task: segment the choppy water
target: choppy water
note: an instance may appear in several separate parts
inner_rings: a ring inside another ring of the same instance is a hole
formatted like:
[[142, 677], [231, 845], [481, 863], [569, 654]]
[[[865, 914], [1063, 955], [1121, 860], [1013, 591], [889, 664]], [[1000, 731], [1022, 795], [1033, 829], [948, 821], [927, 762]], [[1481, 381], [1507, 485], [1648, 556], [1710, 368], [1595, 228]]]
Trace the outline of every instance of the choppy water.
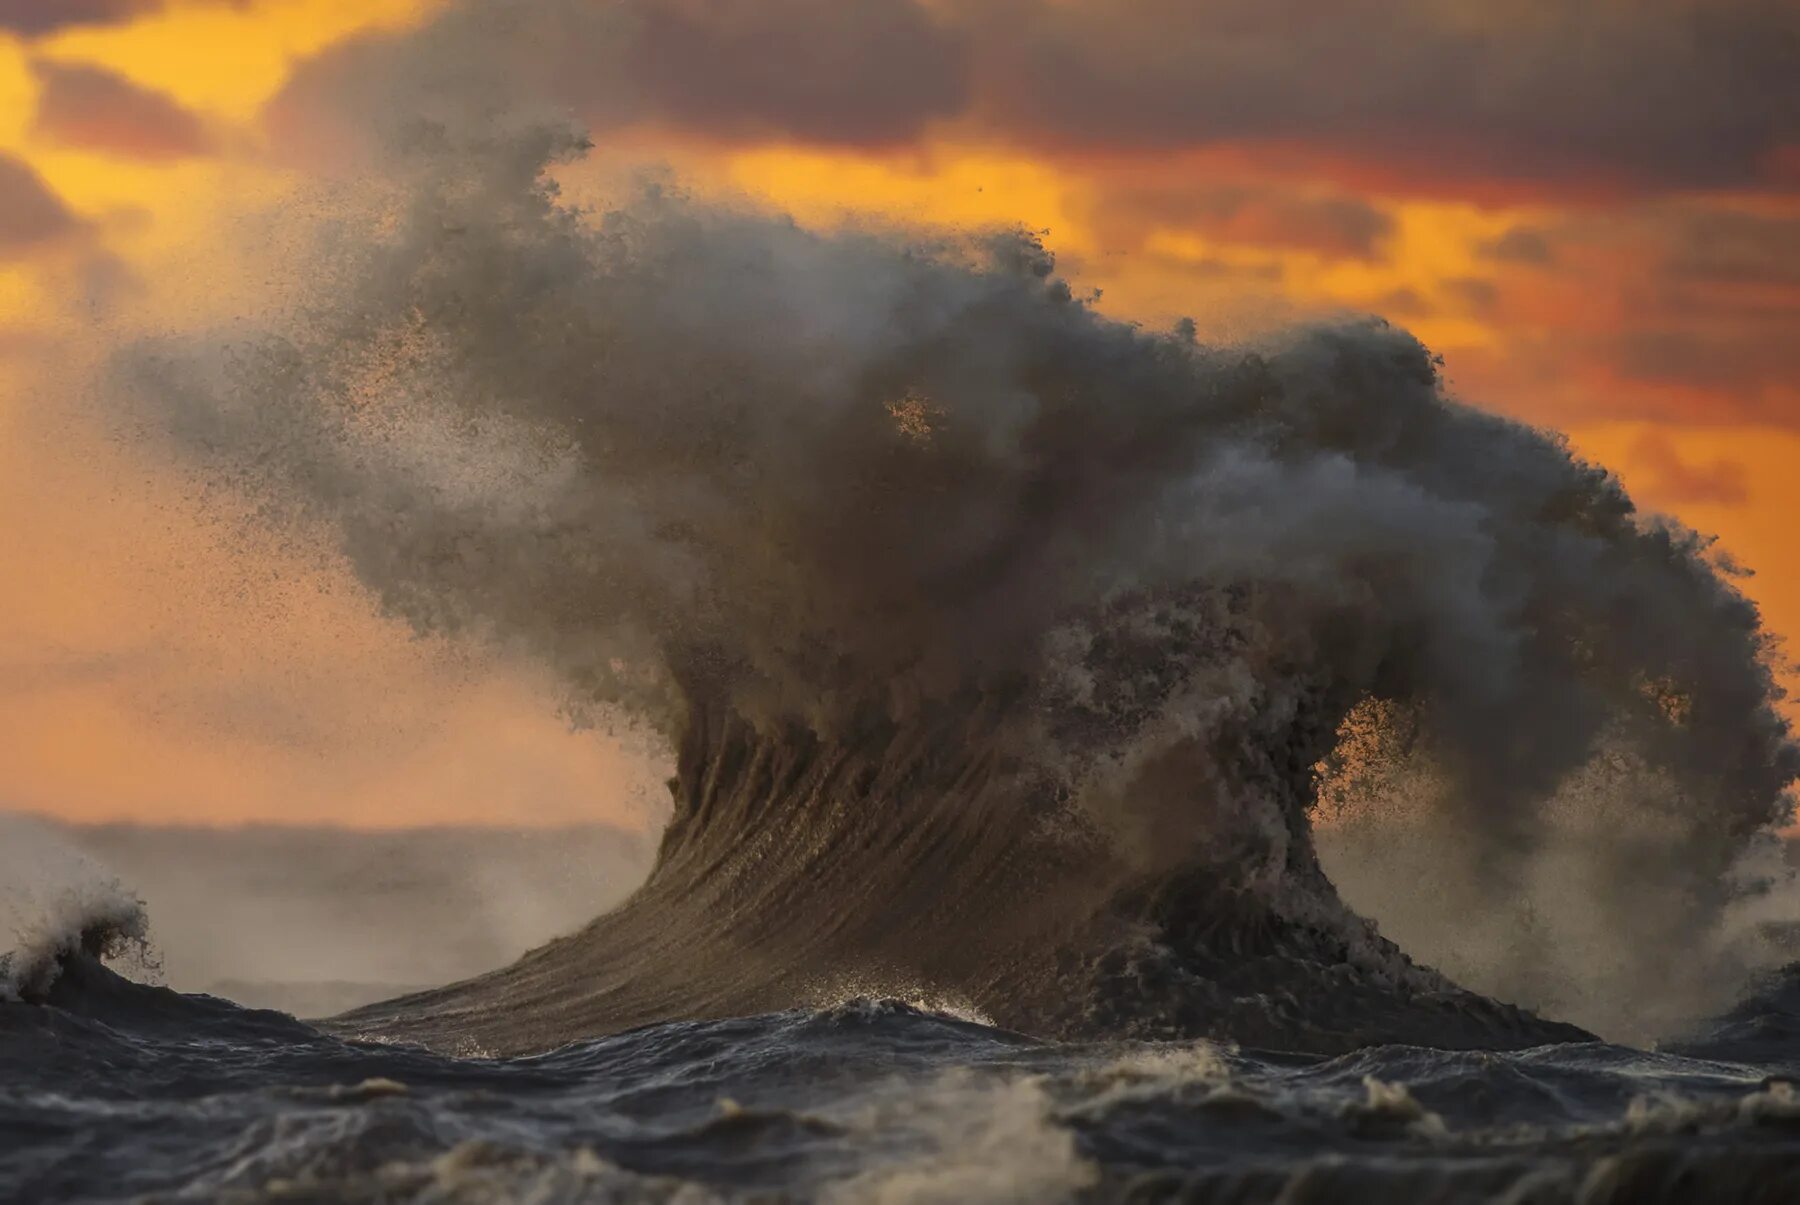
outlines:
[[455, 1057], [326, 1035], [286, 1016], [127, 982], [80, 959], [44, 1003], [0, 1005], [0, 1200], [565, 1201], [1464, 1201], [1791, 1201], [1800, 1190], [1800, 1013], [1800, 974], [1790, 973], [1686, 1046], [1657, 1053], [1592, 1042], [1497, 1053], [1383, 1045], [1332, 1058], [1243, 1050], [1210, 1042], [1053, 1044], [897, 1001], [854, 1000], [829, 1009], [657, 1025], [524, 1058]]

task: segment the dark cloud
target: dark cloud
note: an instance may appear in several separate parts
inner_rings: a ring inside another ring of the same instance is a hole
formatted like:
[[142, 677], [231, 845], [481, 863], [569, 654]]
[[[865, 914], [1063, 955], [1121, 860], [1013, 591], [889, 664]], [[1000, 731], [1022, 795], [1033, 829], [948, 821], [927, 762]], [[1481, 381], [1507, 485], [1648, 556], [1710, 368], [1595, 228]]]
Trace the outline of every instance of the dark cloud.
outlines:
[[622, 0], [605, 6], [580, 0], [549, 0], [523, 7], [490, 0], [463, 0], [421, 31], [378, 32], [334, 46], [301, 67], [267, 111], [268, 124], [286, 153], [328, 159], [372, 136], [414, 136], [420, 127], [490, 123], [533, 110], [570, 113], [597, 132], [633, 123], [658, 124], [713, 138], [794, 140], [822, 144], [883, 145], [915, 140], [930, 123], [967, 108], [969, 71], [963, 46], [915, 0], [770, 0], [750, 6], [697, 0]]
[[[1686, 422], [1750, 421], [1800, 425], [1800, 201], [1770, 194], [1752, 200], [1652, 199], [1600, 210], [1574, 210], [1557, 219], [1515, 229], [1479, 248], [1491, 261], [1513, 265], [1561, 264], [1553, 286], [1542, 281], [1514, 290], [1519, 276], [1502, 271], [1497, 280], [1508, 304], [1496, 317], [1511, 367], [1489, 366], [1491, 377], [1510, 381], [1509, 396], [1566, 392], [1568, 381], [1598, 372], [1603, 387], [1578, 403], [1584, 414], [1628, 417], [1634, 410]], [[1546, 368], [1547, 380], [1523, 381], [1519, 370], [1534, 362]], [[1568, 414], [1533, 415], [1550, 421], [1569, 422]]]
[[36, 132], [65, 145], [136, 158], [171, 159], [203, 154], [211, 148], [211, 140], [201, 119], [164, 95], [141, 87], [109, 71], [97, 67], [40, 61], [33, 66], [43, 87], [36, 118]]
[[0, 152], [0, 259], [11, 257], [78, 231], [83, 225], [31, 167], [15, 158]]
[[1676, 279], [1700, 283], [1800, 288], [1800, 215], [1777, 216], [1730, 210], [1704, 210], [1681, 213], [1672, 221], [1666, 237], [1670, 245], [1665, 264], [1667, 272]]
[[1468, 277], [1459, 277], [1444, 282], [1445, 290], [1461, 309], [1482, 312], [1491, 310], [1499, 301], [1499, 288], [1495, 282], [1484, 278]]
[[164, 7], [164, 0], [0, 0], [0, 29], [26, 36], [38, 36], [73, 26], [117, 23]]
[[1096, 202], [1093, 218], [1098, 225], [1123, 235], [1158, 227], [1191, 231], [1217, 241], [1304, 251], [1335, 258], [1370, 258], [1394, 229], [1394, 220], [1386, 213], [1358, 197], [1286, 189], [1276, 186], [1197, 186], [1190, 180], [1175, 180], [1157, 185], [1104, 189]]
[[1488, 258], [1501, 262], [1532, 266], [1547, 266], [1555, 262], [1555, 254], [1549, 239], [1541, 232], [1528, 227], [1515, 227], [1497, 238], [1480, 245], [1479, 252]]
[[[1740, 394], [1792, 386], [1800, 380], [1800, 340], [1795, 340], [1792, 318], [1765, 325], [1744, 324], [1728, 327], [1647, 327], [1628, 331], [1612, 341], [1612, 360], [1624, 376], [1638, 380]], [[1800, 414], [1786, 414], [1778, 417], [1787, 422], [1800, 421]]]
[[990, 0], [973, 8], [986, 120], [1029, 141], [1057, 146], [1168, 148], [1225, 140], [1299, 142], [1351, 157], [1399, 160], [1446, 175], [1485, 174], [1542, 179], [1612, 177], [1652, 184], [1719, 184], [1752, 179], [1774, 150], [1800, 140], [1800, 6], [1789, 0], [1658, 0], [1569, 4], [1561, 0], [1520, 0], [1476, 6], [1449, 0], [1122, 0], [1104, 5], [1064, 4], [1046, 0]]
[[[1611, 0], [1588, 4], [1525, 0], [1477, 6], [1454, 0], [1120, 0], [1102, 5], [1045, 0], [975, 0], [953, 7], [912, 0], [773, 0], [749, 6], [706, 0], [624, 0], [608, 5], [548, 0], [529, 6], [467, 0], [446, 10], [422, 36], [377, 37], [331, 51], [302, 71], [287, 100], [347, 102], [361, 119], [390, 111], [369, 81], [445, 86], [485, 74], [514, 95], [522, 82], [601, 129], [629, 121], [661, 122], [712, 137], [866, 144], [904, 143], [946, 117], [1002, 143], [1071, 152], [1164, 151], [1226, 143], [1284, 147], [1316, 165], [1319, 155], [1397, 173], [1393, 186], [1414, 191], [1487, 182], [1654, 188], [1725, 185], [1754, 180], [1781, 148], [1800, 145], [1800, 5], [1788, 0]], [[396, 70], [396, 51], [421, 52]]]
[[1752, 315], [1799, 304], [1800, 298], [1783, 295], [1800, 287], [1800, 195], [1767, 192], [1740, 199], [1699, 198], [1653, 199], [1597, 210], [1575, 209], [1541, 225], [1516, 228], [1476, 249], [1490, 260], [1533, 266], [1596, 258], [1613, 266], [1630, 265], [1644, 277], [1626, 300], [1632, 312], [1705, 309], [1721, 317], [1737, 309]]
[[1741, 396], [1747, 414], [1787, 423], [1800, 422], [1800, 209], [1785, 215], [1687, 203], [1654, 206], [1605, 221], [1593, 217], [1575, 225], [1567, 236], [1641, 266], [1639, 278], [1624, 281], [1619, 296], [1619, 316], [1625, 330], [1604, 352], [1626, 378]]
[[1749, 498], [1745, 466], [1737, 461], [1719, 457], [1701, 465], [1684, 459], [1665, 434], [1648, 432], [1636, 442], [1628, 455], [1628, 463], [1645, 474], [1643, 493], [1666, 506], [1705, 504], [1736, 506], [1744, 504]]
[[766, 0], [754, 5], [719, 4], [702, 0], [641, 0], [628, 6], [635, 18], [634, 76], [649, 115], [707, 131], [750, 135], [773, 134], [820, 142], [887, 143], [912, 138], [929, 120], [953, 115], [966, 104], [967, 66], [959, 43], [914, 0]]

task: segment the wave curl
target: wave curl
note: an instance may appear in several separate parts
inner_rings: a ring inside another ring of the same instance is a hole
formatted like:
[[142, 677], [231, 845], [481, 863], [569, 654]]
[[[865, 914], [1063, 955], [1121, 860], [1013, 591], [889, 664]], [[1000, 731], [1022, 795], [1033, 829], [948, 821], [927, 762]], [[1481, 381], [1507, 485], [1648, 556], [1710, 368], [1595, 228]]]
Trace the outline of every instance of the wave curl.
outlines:
[[676, 749], [675, 808], [656, 871], [622, 910], [490, 977], [357, 1015], [356, 1026], [521, 1050], [654, 1019], [778, 1008], [845, 981], [951, 994], [1004, 1024], [1051, 1033], [1199, 1034], [1331, 1049], [1386, 1037], [1493, 1045], [1575, 1033], [1464, 992], [1404, 956], [1343, 905], [1316, 858], [1309, 813], [1347, 717], [1373, 704], [1404, 707], [1438, 784], [1434, 803], [1473, 844], [1477, 902], [1516, 896], [1562, 788], [1601, 765], [1632, 802], [1616, 843], [1584, 849], [1596, 908], [1617, 936], [1610, 982], [1667, 983], [1667, 950], [1700, 948], [1695, 985], [1733, 979], [1753, 953], [1716, 937], [1744, 883], [1735, 868], [1784, 819], [1799, 760], [1780, 715], [1759, 618], [1697, 535], [1636, 511], [1615, 479], [1552, 436], [1456, 403], [1416, 339], [1375, 319], [1304, 326], [1245, 347], [1114, 322], [1074, 295], [1041, 242], [1019, 232], [924, 244], [873, 232], [814, 233], [783, 219], [649, 187], [599, 215], [560, 202], [552, 173], [587, 144], [562, 126], [526, 123], [471, 136], [437, 125], [407, 141], [366, 207], [339, 214], [300, 312], [226, 351], [187, 336], [157, 340], [118, 357], [118, 378], [192, 454], [260, 500], [267, 518], [327, 530], [382, 604], [423, 629], [491, 637], [558, 668], [576, 704], [650, 725]]

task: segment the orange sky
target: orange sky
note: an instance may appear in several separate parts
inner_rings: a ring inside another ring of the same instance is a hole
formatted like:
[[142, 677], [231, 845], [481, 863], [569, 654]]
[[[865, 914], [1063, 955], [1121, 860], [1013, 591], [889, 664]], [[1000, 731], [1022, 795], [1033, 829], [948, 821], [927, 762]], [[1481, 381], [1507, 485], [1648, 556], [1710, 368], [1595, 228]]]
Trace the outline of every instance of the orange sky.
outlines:
[[[1102, 289], [1107, 312], [1160, 325], [1187, 314], [1219, 338], [1318, 312], [1376, 311], [1413, 330], [1445, 358], [1454, 389], [1469, 401], [1568, 432], [1576, 447], [1616, 469], [1639, 500], [1709, 532], [1757, 575], [1744, 584], [1777, 632], [1800, 633], [1800, 558], [1787, 529], [1800, 507], [1800, 101], [1754, 48], [1799, 32], [1788, 9], [1747, 0], [1599, 6], [1586, 42], [1553, 28], [1557, 5], [1395, 0], [1359, 74], [1340, 31], [1272, 33], [1261, 12], [1348, 13], [1359, 3], [1135, 0], [868, 0], [861, 5], [782, 0], [754, 19], [795, 25], [728, 29], [696, 0], [622, 0], [637, 22], [619, 61], [628, 103], [583, 79], [568, 103], [595, 126], [599, 157], [565, 181], [577, 200], [620, 164], [659, 161], [697, 188], [753, 196], [812, 222], [1042, 228], [1077, 285]], [[0, 805], [87, 819], [354, 823], [641, 821], [656, 775], [640, 756], [562, 724], [550, 684], [495, 655], [411, 639], [317, 551], [259, 542], [202, 509], [189, 484], [146, 462], [69, 383], [121, 312], [231, 315], [266, 291], [280, 250], [257, 262], [258, 219], [298, 178], [272, 118], [297, 75], [333, 88], [333, 49], [420, 25], [433, 7], [414, 0], [5, 0], [0, 3], [0, 553]], [[1681, 44], [1713, 21], [1706, 45], [1745, 47], [1723, 63]], [[770, 68], [771, 45], [835, 67]], [[1464, 97], [1445, 62], [1479, 78]], [[1031, 11], [1015, 39], [996, 24]], [[1558, 59], [1572, 40], [1591, 58]]]

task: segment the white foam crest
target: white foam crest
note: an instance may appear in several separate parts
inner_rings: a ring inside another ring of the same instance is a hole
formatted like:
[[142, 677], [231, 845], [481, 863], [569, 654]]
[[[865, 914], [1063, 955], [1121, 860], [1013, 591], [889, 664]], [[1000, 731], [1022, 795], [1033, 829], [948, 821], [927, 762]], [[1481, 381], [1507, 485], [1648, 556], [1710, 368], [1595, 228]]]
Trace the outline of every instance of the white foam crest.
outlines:
[[135, 954], [138, 971], [154, 973], [154, 958], [149, 948], [149, 920], [140, 901], [109, 873], [45, 825], [29, 818], [0, 815], [0, 1000], [15, 1001], [40, 996], [51, 988], [59, 973], [61, 959], [81, 952], [109, 958]]
[[1055, 1105], [1042, 1080], [1033, 1076], [997, 1079], [959, 1070], [892, 1096], [860, 1119], [859, 1126], [903, 1144], [908, 1153], [886, 1159], [825, 1191], [823, 1199], [833, 1202], [867, 1202], [882, 1205], [956, 1205], [961, 1202], [1028, 1203], [1071, 1201], [1098, 1180], [1098, 1170], [1078, 1152], [1072, 1132], [1054, 1119]]

